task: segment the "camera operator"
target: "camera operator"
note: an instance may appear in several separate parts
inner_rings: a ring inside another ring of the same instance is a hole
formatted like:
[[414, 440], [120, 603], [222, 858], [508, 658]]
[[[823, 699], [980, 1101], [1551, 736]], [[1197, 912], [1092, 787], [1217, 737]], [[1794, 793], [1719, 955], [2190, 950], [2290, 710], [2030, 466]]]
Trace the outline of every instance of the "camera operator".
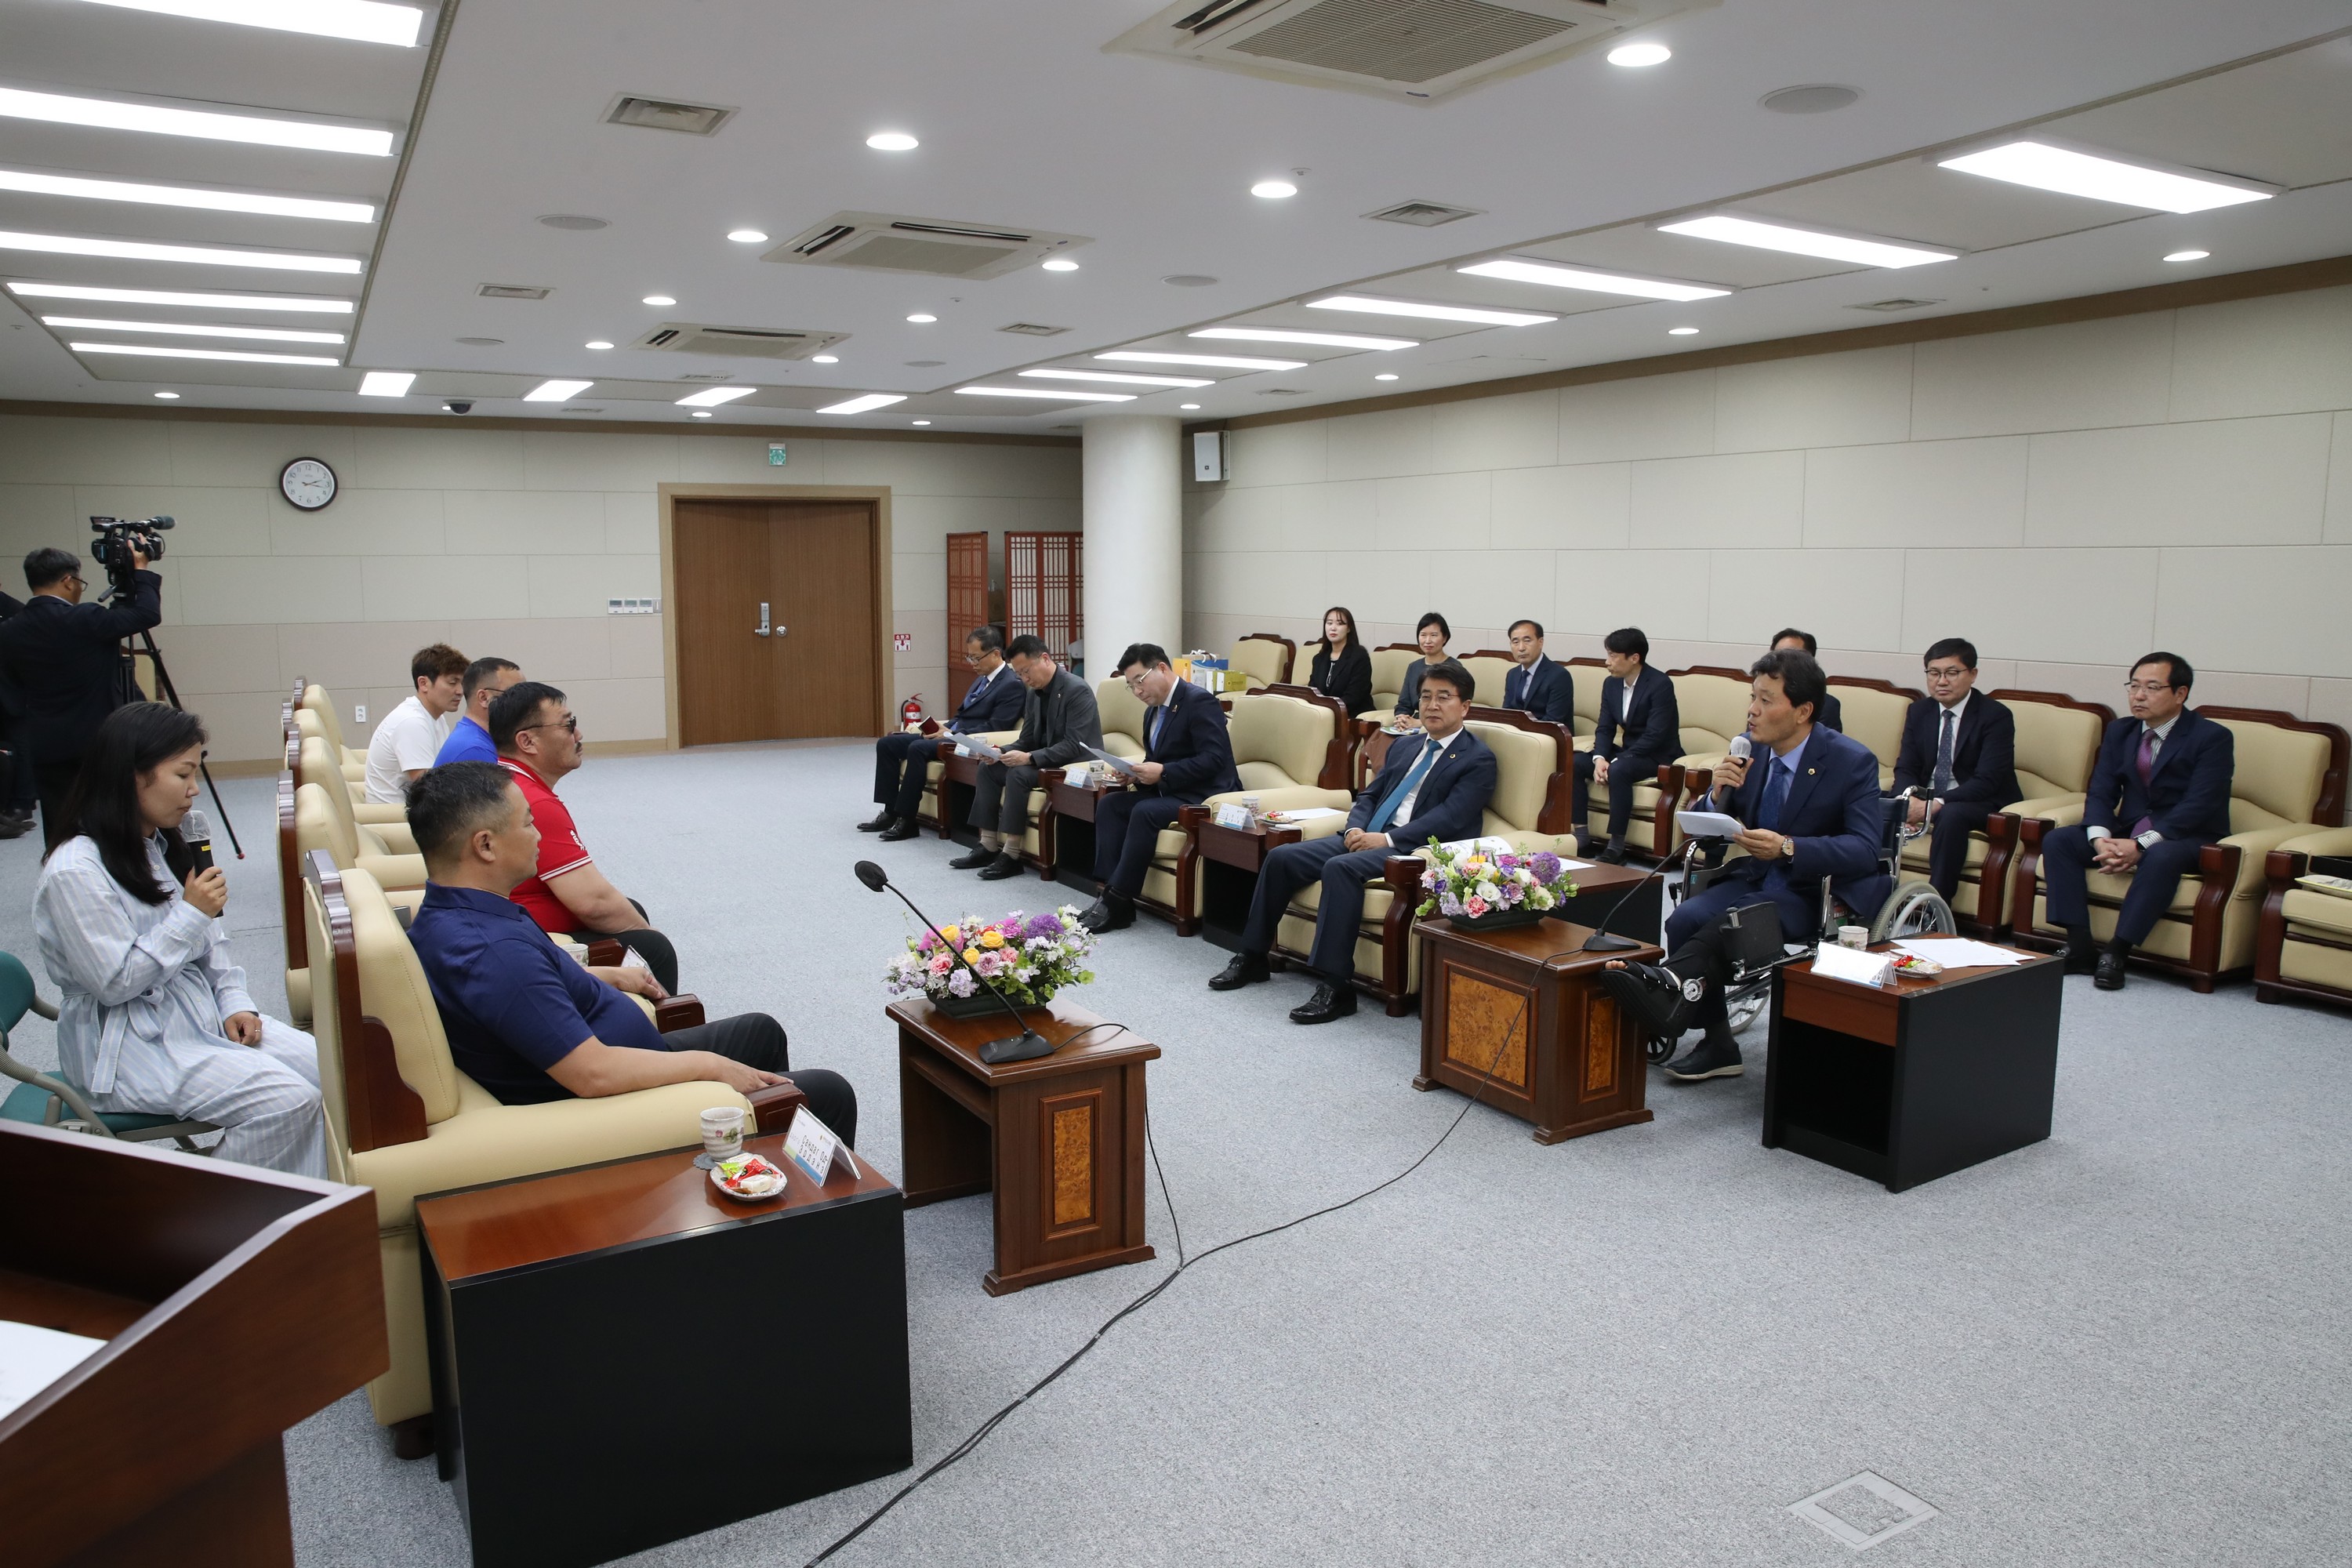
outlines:
[[161, 622], [160, 576], [150, 569], [144, 538], [132, 533], [120, 543], [129, 552], [128, 570], [115, 576], [119, 603], [84, 605], [80, 559], [69, 552], [49, 546], [31, 552], [24, 562], [30, 596], [23, 610], [0, 622], [0, 681], [13, 690], [23, 710], [12, 722], [13, 734], [33, 763], [46, 843], [52, 849], [61, 840], [66, 796], [104, 720], [125, 700], [121, 640]]
[[[33, 769], [21, 740], [23, 700], [5, 679], [0, 679], [0, 841], [21, 837], [31, 828], [37, 797]], [[13, 596], [0, 591], [0, 623], [22, 611], [24, 605]]]

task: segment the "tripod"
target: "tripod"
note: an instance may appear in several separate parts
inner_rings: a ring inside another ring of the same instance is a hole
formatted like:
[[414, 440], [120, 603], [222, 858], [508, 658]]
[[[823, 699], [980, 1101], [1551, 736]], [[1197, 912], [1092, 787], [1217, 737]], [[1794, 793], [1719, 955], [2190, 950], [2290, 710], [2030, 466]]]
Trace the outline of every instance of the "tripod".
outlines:
[[[186, 711], [169, 675], [152, 629], [142, 630], [124, 639], [122, 650], [124, 689], [134, 700], [139, 693], [135, 663], [142, 652], [152, 662], [158, 693], [174, 708]], [[237, 858], [244, 859], [246, 856], [206, 763], [199, 760], [200, 772], [214, 799], [220, 820]]]

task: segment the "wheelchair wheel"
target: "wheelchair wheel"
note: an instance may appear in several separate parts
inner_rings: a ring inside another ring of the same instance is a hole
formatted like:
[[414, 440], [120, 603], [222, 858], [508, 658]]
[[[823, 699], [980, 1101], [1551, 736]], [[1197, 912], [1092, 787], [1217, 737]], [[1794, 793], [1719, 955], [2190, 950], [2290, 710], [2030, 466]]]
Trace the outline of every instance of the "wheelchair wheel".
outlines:
[[1745, 1032], [1765, 1010], [1769, 1001], [1769, 985], [1760, 986], [1731, 998], [1727, 1011], [1730, 1030], [1735, 1036]]
[[1957, 934], [1957, 921], [1948, 903], [1927, 881], [1915, 881], [1902, 884], [1883, 907], [1872, 927], [1871, 939], [1874, 942], [1927, 934]]

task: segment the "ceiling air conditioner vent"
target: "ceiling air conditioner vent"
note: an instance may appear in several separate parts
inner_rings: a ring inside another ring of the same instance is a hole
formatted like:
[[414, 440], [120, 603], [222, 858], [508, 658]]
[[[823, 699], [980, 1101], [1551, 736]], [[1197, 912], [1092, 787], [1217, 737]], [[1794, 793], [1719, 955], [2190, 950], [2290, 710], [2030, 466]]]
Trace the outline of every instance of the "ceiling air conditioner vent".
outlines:
[[1464, 208], [1420, 200], [1411, 200], [1363, 215], [1367, 219], [1428, 227], [1433, 227], [1475, 216], [1484, 216], [1480, 210]]
[[1850, 309], [1886, 313], [1893, 313], [1931, 307], [1945, 302], [1939, 300], [1896, 298], [1873, 302], [1853, 305]]
[[1307, 395], [1304, 389], [1276, 387], [1258, 390], [1256, 395], [1263, 396], [1288, 397]]
[[1019, 321], [998, 328], [999, 331], [1039, 337], [1056, 335], [1068, 331], [1069, 328]]
[[[630, 346], [664, 352], [761, 358], [773, 360], [801, 360], [845, 342], [850, 334], [844, 332], [748, 328], [667, 321], [646, 334]], [[731, 379], [683, 374], [681, 380]]]
[[1717, 0], [1180, 0], [1107, 46], [1111, 51], [1157, 55], [1313, 85], [1337, 86], [1423, 100], [1601, 44], [1667, 16], [1715, 4]]
[[632, 127], [656, 129], [707, 136], [719, 129], [736, 112], [732, 107], [701, 105], [623, 93], [614, 99], [603, 118], [607, 122]]
[[1034, 264], [1050, 255], [1089, 242], [1080, 237], [1018, 227], [847, 211], [829, 217], [767, 253], [761, 259], [787, 263], [861, 268], [974, 279], [990, 279]]
[[523, 300], [544, 300], [553, 292], [551, 287], [543, 287], [484, 283], [478, 287], [477, 295], [482, 298]]
[[689, 373], [681, 374], [677, 379], [682, 382], [695, 382], [721, 383], [733, 380], [732, 373]]

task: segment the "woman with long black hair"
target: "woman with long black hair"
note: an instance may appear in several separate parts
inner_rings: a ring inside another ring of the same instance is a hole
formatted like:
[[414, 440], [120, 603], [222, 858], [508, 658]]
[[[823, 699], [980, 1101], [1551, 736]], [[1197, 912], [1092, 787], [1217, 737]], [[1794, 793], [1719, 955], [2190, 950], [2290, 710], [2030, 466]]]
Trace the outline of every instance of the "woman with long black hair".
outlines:
[[1335, 605], [1323, 616], [1323, 639], [1307, 645], [1314, 654], [1308, 683], [1312, 689], [1340, 699], [1350, 719], [1369, 713], [1372, 706], [1371, 669], [1368, 651], [1362, 645], [1351, 610]]
[[218, 1157], [310, 1176], [327, 1175], [327, 1152], [315, 1042], [308, 1035], [259, 1014], [227, 952], [226, 875], [216, 866], [199, 872], [177, 829], [196, 798], [205, 733], [199, 719], [165, 705], [141, 702], [116, 710], [100, 727], [65, 803], [62, 839], [46, 858], [35, 898], [35, 926], [45, 965], [62, 993], [58, 1034], [61, 1069], [100, 1110], [168, 1114], [222, 1126]]

